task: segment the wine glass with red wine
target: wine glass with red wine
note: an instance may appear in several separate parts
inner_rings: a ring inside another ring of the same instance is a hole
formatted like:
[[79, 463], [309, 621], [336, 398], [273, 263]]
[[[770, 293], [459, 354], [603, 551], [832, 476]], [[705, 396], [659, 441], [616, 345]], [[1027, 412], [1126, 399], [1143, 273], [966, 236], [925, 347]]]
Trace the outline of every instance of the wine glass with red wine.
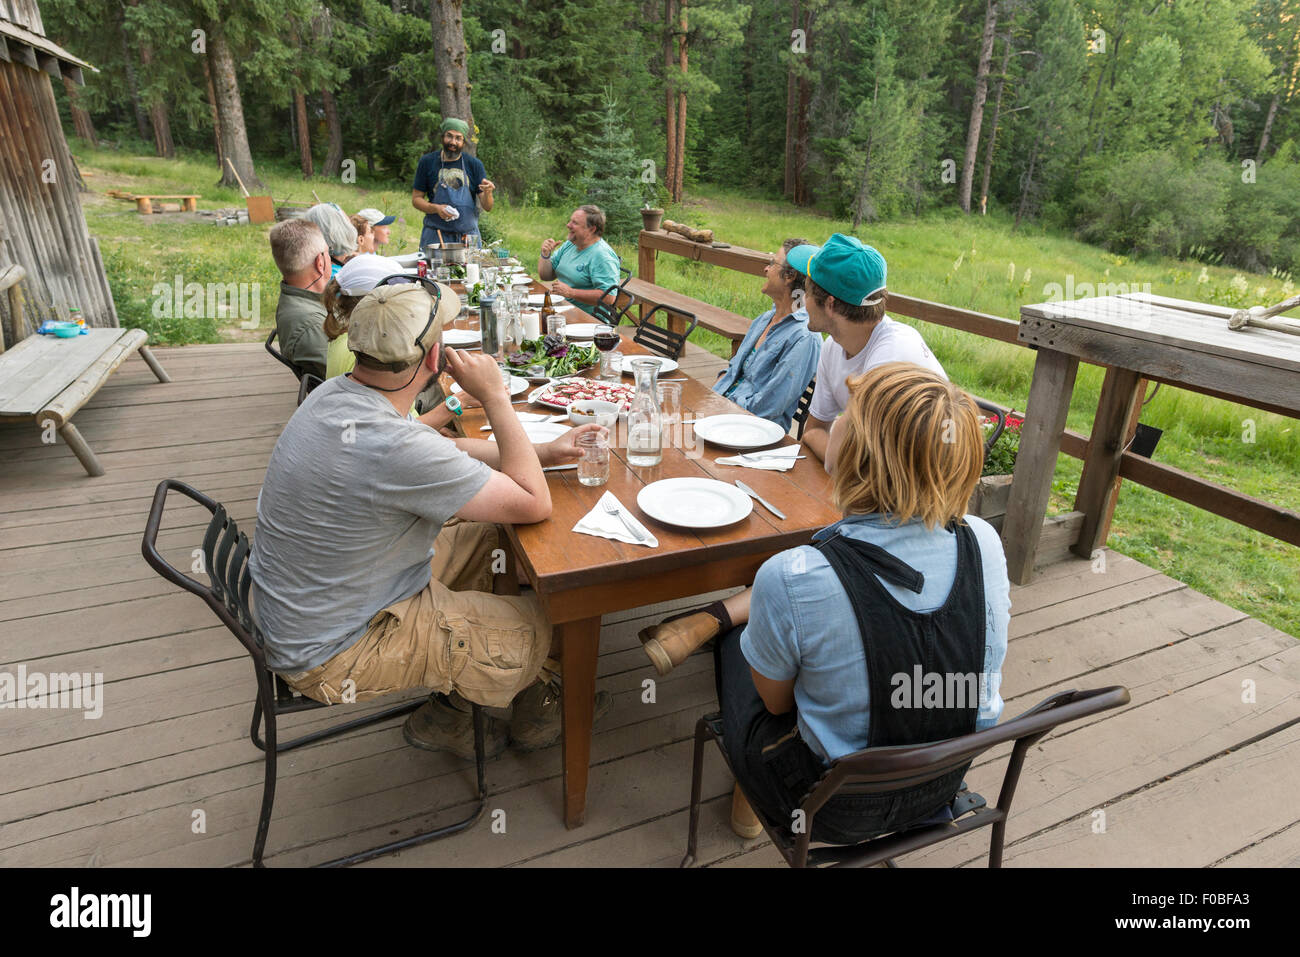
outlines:
[[611, 370], [612, 357], [620, 342], [620, 337], [615, 327], [607, 324], [599, 324], [595, 330], [592, 343], [601, 351], [601, 362], [599, 376], [601, 380], [618, 380], [621, 376]]

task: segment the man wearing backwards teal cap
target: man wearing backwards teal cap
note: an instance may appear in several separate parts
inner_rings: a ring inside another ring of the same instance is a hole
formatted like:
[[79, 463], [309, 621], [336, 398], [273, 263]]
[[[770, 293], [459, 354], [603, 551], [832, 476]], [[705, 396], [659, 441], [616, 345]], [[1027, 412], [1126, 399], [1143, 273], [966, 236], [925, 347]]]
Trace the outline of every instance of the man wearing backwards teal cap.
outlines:
[[442, 149], [424, 154], [419, 161], [413, 184], [412, 207], [425, 213], [419, 248], [438, 241], [438, 230], [446, 242], [464, 242], [466, 237], [478, 235], [478, 205], [485, 211], [493, 209], [495, 184], [486, 178], [485, 168], [480, 160], [463, 152], [471, 134], [468, 124], [457, 118], [445, 118], [441, 126]]
[[888, 362], [905, 362], [920, 365], [947, 379], [945, 372], [916, 330], [885, 316], [887, 263], [877, 250], [850, 236], [834, 233], [822, 247], [808, 245], [792, 248], [785, 257], [791, 267], [807, 276], [805, 303], [810, 331], [830, 334], [823, 343], [817, 369], [816, 383], [802, 442], [824, 462], [832, 423], [846, 408], [849, 396], [846, 380]]

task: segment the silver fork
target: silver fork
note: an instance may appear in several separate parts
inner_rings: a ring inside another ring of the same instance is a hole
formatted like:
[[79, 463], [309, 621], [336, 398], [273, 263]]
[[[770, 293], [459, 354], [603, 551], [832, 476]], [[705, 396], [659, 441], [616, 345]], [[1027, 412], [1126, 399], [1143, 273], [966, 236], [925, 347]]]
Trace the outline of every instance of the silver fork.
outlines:
[[632, 525], [624, 514], [622, 510], [617, 504], [609, 502], [601, 502], [602, 508], [609, 514], [617, 516], [632, 535], [636, 538], [638, 542], [643, 542], [647, 540], [644, 534]]

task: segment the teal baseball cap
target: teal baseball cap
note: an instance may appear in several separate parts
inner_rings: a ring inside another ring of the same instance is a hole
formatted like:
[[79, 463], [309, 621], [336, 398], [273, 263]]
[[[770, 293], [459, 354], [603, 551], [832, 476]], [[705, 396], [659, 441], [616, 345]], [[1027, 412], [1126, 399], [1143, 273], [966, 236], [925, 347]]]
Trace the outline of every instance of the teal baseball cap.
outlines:
[[881, 252], [855, 238], [835, 232], [822, 246], [804, 245], [793, 248], [786, 255], [786, 261], [790, 266], [807, 276], [837, 299], [849, 305], [875, 305], [879, 300], [872, 298], [886, 288], [887, 264]]

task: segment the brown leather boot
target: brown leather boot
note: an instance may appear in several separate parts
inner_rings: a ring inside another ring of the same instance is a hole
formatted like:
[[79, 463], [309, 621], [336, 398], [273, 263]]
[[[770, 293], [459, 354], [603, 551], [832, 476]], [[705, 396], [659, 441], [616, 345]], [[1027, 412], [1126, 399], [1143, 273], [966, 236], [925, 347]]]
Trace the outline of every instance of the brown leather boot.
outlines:
[[719, 620], [706, 612], [698, 612], [644, 629], [638, 634], [644, 649], [660, 675], [666, 675], [702, 645], [719, 634], [721, 627]]
[[733, 795], [730, 822], [733, 832], [742, 838], [748, 840], [756, 838], [763, 833], [763, 827], [737, 782], [733, 789]]

